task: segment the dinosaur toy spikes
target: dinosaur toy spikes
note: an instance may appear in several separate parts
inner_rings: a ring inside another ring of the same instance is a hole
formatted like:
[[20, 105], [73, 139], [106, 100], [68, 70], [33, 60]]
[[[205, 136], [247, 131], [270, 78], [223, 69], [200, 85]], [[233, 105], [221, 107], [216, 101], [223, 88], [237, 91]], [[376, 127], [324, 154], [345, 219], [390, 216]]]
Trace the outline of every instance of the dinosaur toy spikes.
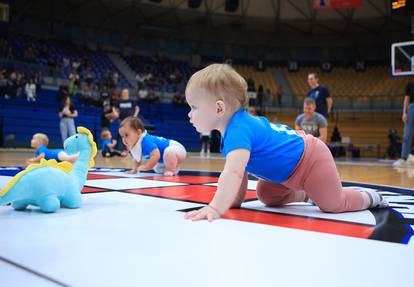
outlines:
[[93, 135], [92, 134], [87, 128], [81, 127], [77, 127], [77, 132], [80, 134], [86, 134], [88, 137], [89, 142], [91, 145], [92, 149], [91, 153], [88, 167], [91, 168], [95, 165], [94, 160], [95, 155], [96, 157], [97, 151], [97, 146], [93, 139]]
[[64, 145], [64, 150], [70, 154], [79, 153], [77, 161], [72, 165], [67, 162], [58, 163], [54, 160], [42, 160], [40, 164], [35, 164], [29, 165], [26, 169], [15, 175], [6, 187], [0, 191], [0, 204], [12, 203], [13, 208], [17, 210], [22, 210], [26, 209], [28, 205], [38, 206], [44, 212], [56, 212], [61, 205], [71, 208], [78, 208], [81, 204], [81, 191], [86, 180], [88, 169], [94, 165], [94, 158], [97, 152], [96, 144], [90, 131], [82, 126], [77, 128], [78, 133], [65, 140]]

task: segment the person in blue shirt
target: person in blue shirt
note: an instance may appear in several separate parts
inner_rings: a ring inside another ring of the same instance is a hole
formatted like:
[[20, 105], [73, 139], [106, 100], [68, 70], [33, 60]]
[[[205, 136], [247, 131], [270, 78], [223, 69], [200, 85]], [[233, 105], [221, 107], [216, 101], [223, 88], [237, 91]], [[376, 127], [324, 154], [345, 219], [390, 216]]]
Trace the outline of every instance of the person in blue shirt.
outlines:
[[141, 171], [146, 171], [154, 169], [155, 172], [163, 174], [167, 176], [172, 176], [178, 174], [179, 170], [179, 164], [185, 160], [186, 156], [186, 150], [183, 145], [176, 141], [153, 135], [147, 133], [142, 122], [136, 117], [126, 117], [121, 123], [119, 129], [119, 133], [130, 154], [133, 159], [133, 169], [127, 172], [134, 174]]
[[117, 140], [113, 139], [111, 133], [109, 129], [102, 129], [101, 134], [101, 146], [102, 156], [105, 157], [122, 156], [122, 152], [114, 148], [117, 146]]
[[62, 149], [49, 149], [47, 148], [49, 140], [46, 134], [41, 133], [37, 133], [32, 136], [31, 142], [31, 147], [36, 149], [34, 157], [27, 160], [27, 164], [40, 163], [41, 159], [43, 158], [47, 160], [54, 159], [57, 161], [68, 161], [74, 163], [80, 154], [69, 155]]
[[246, 109], [248, 104], [247, 89], [247, 83], [231, 66], [224, 64], [212, 64], [192, 75], [187, 85], [186, 92], [186, 99], [191, 109], [188, 115], [191, 123], [200, 133], [217, 129], [222, 136], [221, 151], [226, 158], [224, 168], [219, 178], [217, 191], [211, 202], [203, 208], [186, 213], [184, 218], [192, 220], [199, 220], [206, 219], [211, 221], [220, 217], [230, 208], [239, 207], [244, 200], [248, 181], [248, 172], [259, 179], [256, 190], [258, 199], [268, 206], [278, 206], [291, 202], [300, 202], [312, 200], [323, 212], [343, 212], [360, 210], [377, 207], [387, 207], [388, 203], [375, 190], [361, 191], [350, 188], [343, 188], [332, 156], [326, 145], [320, 140], [314, 136], [295, 131], [282, 125], [270, 124], [266, 118], [249, 115]]

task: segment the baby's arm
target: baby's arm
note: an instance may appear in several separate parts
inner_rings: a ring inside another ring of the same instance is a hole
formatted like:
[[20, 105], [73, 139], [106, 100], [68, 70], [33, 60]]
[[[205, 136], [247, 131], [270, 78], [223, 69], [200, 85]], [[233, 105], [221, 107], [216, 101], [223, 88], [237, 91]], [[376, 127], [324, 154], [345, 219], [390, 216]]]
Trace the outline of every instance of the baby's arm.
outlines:
[[112, 141], [112, 143], [108, 144], [107, 143], [107, 147], [111, 148], [110, 149], [114, 148], [117, 144], [117, 142], [114, 138]]
[[137, 162], [134, 158], [133, 161], [133, 168], [130, 170], [126, 171], [126, 173], [131, 174], [136, 174], [138, 172], [139, 162]]
[[224, 169], [219, 178], [217, 191], [213, 199], [210, 204], [198, 210], [189, 212], [185, 214], [185, 219], [197, 220], [206, 219], [210, 221], [218, 218], [230, 208], [238, 198], [242, 183], [246, 176], [245, 169], [250, 156], [250, 151], [246, 149], [238, 149], [231, 152], [227, 155]]
[[40, 163], [41, 159], [45, 157], [45, 153], [41, 153], [36, 157], [34, 157], [27, 160], [28, 165], [29, 164], [36, 163]]
[[153, 169], [159, 160], [161, 155], [160, 156], [160, 151], [159, 149], [155, 149], [150, 153], [150, 157], [149, 159], [142, 162], [138, 168], [139, 171], [147, 171]]

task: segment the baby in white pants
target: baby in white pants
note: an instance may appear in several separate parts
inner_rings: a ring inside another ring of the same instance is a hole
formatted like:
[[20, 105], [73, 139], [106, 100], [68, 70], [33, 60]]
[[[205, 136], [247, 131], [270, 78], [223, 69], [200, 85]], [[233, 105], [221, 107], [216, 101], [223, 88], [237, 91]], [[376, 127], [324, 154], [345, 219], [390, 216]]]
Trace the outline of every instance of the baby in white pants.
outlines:
[[145, 171], [153, 169], [156, 173], [161, 173], [167, 176], [172, 176], [177, 174], [179, 170], [178, 167], [186, 158], [186, 149], [182, 144], [176, 141], [149, 134], [145, 129], [141, 121], [135, 117], [128, 117], [121, 122], [119, 130], [123, 142], [127, 147], [134, 160], [134, 165], [132, 170], [128, 171], [128, 173], [136, 173], [140, 171]]

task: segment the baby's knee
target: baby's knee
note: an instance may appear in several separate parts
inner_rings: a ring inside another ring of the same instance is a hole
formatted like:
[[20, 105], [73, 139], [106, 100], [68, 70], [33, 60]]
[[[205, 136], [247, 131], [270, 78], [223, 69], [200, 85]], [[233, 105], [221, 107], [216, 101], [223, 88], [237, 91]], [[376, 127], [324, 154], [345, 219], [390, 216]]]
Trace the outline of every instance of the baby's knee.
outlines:
[[163, 156], [163, 157], [168, 159], [169, 158], [174, 157], [176, 156], [174, 150], [170, 148], [167, 147], [164, 151]]
[[271, 195], [267, 190], [267, 192], [260, 189], [257, 189], [256, 194], [257, 192], [257, 197], [261, 202], [267, 206], [276, 206], [281, 205], [283, 201], [283, 197], [281, 196], [276, 196], [273, 194]]

